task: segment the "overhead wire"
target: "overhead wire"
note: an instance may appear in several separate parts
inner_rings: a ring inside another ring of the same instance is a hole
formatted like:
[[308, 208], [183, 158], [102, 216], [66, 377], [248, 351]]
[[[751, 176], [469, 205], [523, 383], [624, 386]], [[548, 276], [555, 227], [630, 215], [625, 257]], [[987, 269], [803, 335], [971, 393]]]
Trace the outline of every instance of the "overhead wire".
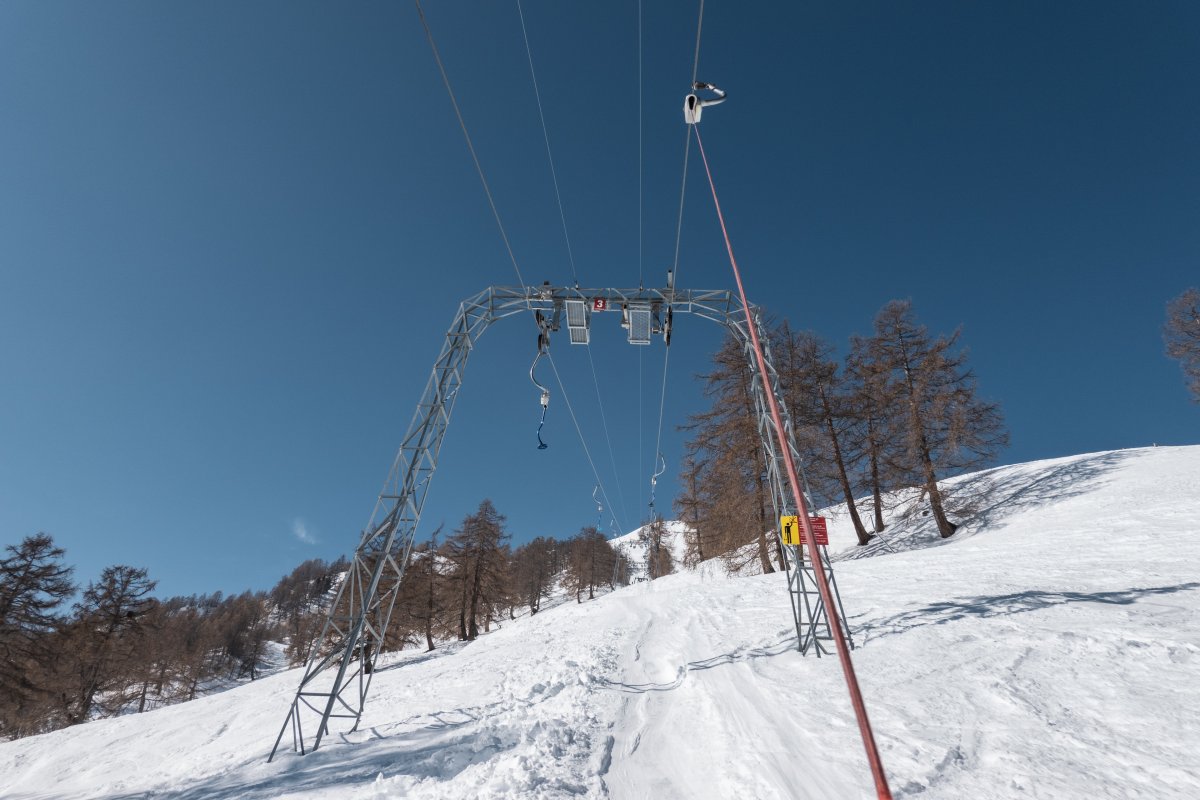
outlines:
[[[589, 464], [592, 468], [593, 474], [601, 488], [601, 492], [611, 511], [614, 509], [603, 485], [586, 441], [568, 396], [552, 355], [547, 353], [555, 379], [558, 384], [570, 416], [575, 427]], [[619, 520], [620, 526], [625, 527], [625, 522]]]
[[554, 162], [534, 64], [522, 6], [520, 0], [516, 0], [517, 7], [539, 115], [551, 174], [570, 266], [575, 287], [579, 287], [579, 282], [568, 231], [565, 214]]
[[[678, 286], [679, 260], [683, 216], [686, 194], [687, 171], [690, 151], [691, 131], [685, 130], [685, 148], [683, 162], [675, 244], [672, 271], [673, 279]], [[655, 459], [661, 456], [664, 409], [669, 375], [669, 365], [670, 347], [664, 347], [664, 354], [660, 400], [655, 449]], [[697, 80], [704, 9], [704, 0], [700, 0], [694, 54], [692, 81], [693, 86]]]
[[643, 285], [644, 249], [644, 125], [643, 118], [644, 104], [643, 99], [644, 91], [643, 68], [643, 9], [642, 0], [639, 0], [638, 5], [638, 248], [639, 286]]
[[[487, 198], [506, 250], [516, 273], [519, 283], [523, 288], [527, 285], [520, 270], [516, 257], [513, 251], [508, 237], [480, 162], [474, 147], [446, 70], [430, 28], [424, 14], [420, 0], [414, 0], [419, 17], [432, 50], [444, 84], [450, 99], [476, 169]], [[575, 420], [574, 414], [552, 358], [551, 365], [572, 417], [573, 421]], [[592, 465], [593, 473], [603, 489], [603, 485], [596, 471], [586, 444], [576, 421], [576, 428], [579, 432], [589, 461]], [[543, 408], [542, 421], [544, 423], [548, 395], [543, 388], [542, 403]], [[530, 308], [540, 331], [543, 325], [538, 320], [539, 314]], [[539, 426], [539, 449], [545, 449], [540, 436], [541, 424]], [[564, 235], [566, 235], [565, 220], [564, 214]], [[532, 59], [530, 55], [530, 62], [532, 71]], [[547, 145], [549, 154], [548, 135], [547, 137]], [[572, 268], [574, 273], [573, 260], [572, 256]], [[531, 369], [531, 379], [534, 377]], [[570, 251], [568, 240], [568, 251]], [[547, 350], [546, 355], [550, 356]], [[522, 25], [524, 31], [523, 18]]]
[[[685, 149], [682, 174], [679, 206], [673, 264], [674, 275], [677, 282], [684, 204], [686, 193], [687, 169], [690, 151], [691, 131], [687, 129], [692, 126], [685, 126]], [[692, 86], [697, 80], [702, 28], [704, 10], [704, 0], [700, 0], [697, 27], [692, 78]]]
[[598, 377], [589, 346], [588, 351], [589, 363], [592, 371], [593, 383], [596, 393], [610, 461], [624, 518], [628, 519], [628, 512], [619, 473], [617, 467], [606, 415], [601, 396]]
[[466, 125], [443, 62], [424, 14], [420, 0], [414, 0], [419, 17], [432, 50], [444, 84], [449, 96], [473, 161], [482, 184], [505, 247], [518, 278], [520, 286], [525, 287], [526, 283], [519, 267], [505, 228], [502, 222], [494, 199]]
[[[638, 2], [638, 121], [639, 167], [638, 195], [639, 203], [639, 239], [638, 243], [639, 289], [644, 286], [644, 197], [643, 108], [643, 8], [641, 0]], [[639, 348], [638, 355], [638, 445], [636, 460], [638, 465], [638, 484], [641, 488], [643, 481], [643, 417], [643, 354]]]
[[[521, 0], [516, 0], [517, 7], [533, 86], [551, 174], [570, 266], [575, 287], [579, 288], [579, 280], [565, 216], [565, 211], [552, 152], [544, 111]], [[627, 514], [623, 492], [617, 468], [605, 410], [593, 357], [590, 346], [586, 348], [611, 465], [623, 511]]]
[[[434, 56], [445, 87], [449, 96], [458, 121], [505, 247], [523, 292], [527, 287], [508, 236], [477, 154], [439, 51], [419, 0], [414, 0], [417, 12]], [[530, 378], [541, 390], [540, 403], [542, 411], [537, 431], [538, 450], [548, 448], [541, 437], [541, 431], [544, 425], [549, 401], [549, 393], [537, 383], [534, 373], [534, 368], [541, 356], [545, 331], [541, 313], [533, 309], [527, 298], [526, 306], [539, 330], [539, 354], [530, 370]]]
[[[768, 385], [765, 392], [779, 448], [782, 454], [796, 509], [821, 600], [834, 638], [836, 651], [857, 721], [879, 800], [891, 800], [892, 796], [855, 672], [843, 626], [824, 566], [824, 561], [816, 543], [806, 501], [798, 478], [797, 469], [785, 430], [775, 392]], [[751, 310], [718, 198], [714, 180], [704, 150], [698, 124], [691, 124], [702, 159], [749, 332], [759, 374], [767, 377], [764, 351]]]
[[695, 53], [692, 78], [692, 84], [694, 85], [697, 79], [701, 36], [704, 8], [704, 0], [700, 0], [695, 49]]
[[[814, 571], [818, 578], [817, 583], [827, 614], [831, 615], [832, 629], [838, 642], [836, 647], [860, 726], [879, 798], [891, 798], [890, 792], [866, 714], [865, 704], [858, 686], [842, 630], [842, 623], [837, 617], [834, 602], [823, 570]], [[451, 85], [444, 65], [419, 0], [413, 0], [462, 131], [505, 247], [521, 287], [526, 285], [498, 210]], [[815, 564], [821, 562], [809, 520], [805, 500], [798, 488], [799, 484], [790, 449], [784, 439], [784, 431], [774, 394], [768, 391], [767, 396], [784, 457], [810, 556]], [[749, 306], [720, 206], [712, 176], [703, 147], [698, 125], [689, 125], [695, 132], [697, 142], [704, 164], [733, 272], [748, 322], [750, 318]], [[610, 509], [614, 509], [602, 482], [552, 355], [547, 352], [551, 367], [595, 478]], [[641, 77], [641, 4], [639, 0], [639, 270], [641, 274], [641, 135]], [[690, 131], [685, 147], [684, 168], [675, 251], [674, 268], [677, 275], [684, 198], [686, 187], [686, 170], [690, 140]], [[704, 4], [704, 0], [700, 0], [693, 71], [693, 85], [697, 77]], [[763, 353], [754, 324], [748, 324], [761, 373], [765, 374]], [[658, 440], [661, 444], [662, 421], [669, 354], [668, 348], [664, 360], [663, 390], [660, 405]], [[566, 224], [555, 175], [555, 187], [566, 237]], [[539, 96], [538, 103], [549, 156], [549, 142]], [[639, 451], [641, 438], [640, 390], [641, 374], [639, 358]], [[574, 276], [575, 269], [568, 238], [568, 250]], [[522, 29], [525, 34], [524, 20], [522, 12]], [[531, 74], [534, 68], [530, 54]], [[550, 155], [552, 174], [554, 163]], [[528, 38], [526, 33], [526, 45], [528, 53]], [[536, 74], [534, 78], [536, 92]]]
[[[487, 199], [507, 254], [521, 286], [527, 286], [466, 124], [439, 50], [419, 0], [414, 0], [419, 17]], [[577, 271], [570, 242], [563, 204], [538, 85], [522, 7], [517, 0], [518, 9], [545, 142], [569, 260], [575, 285], [579, 285]], [[638, 36], [639, 40], [639, 285], [644, 284], [643, 266], [644, 262], [643, 122], [642, 5], [639, 0]], [[615, 467], [615, 461], [594, 362], [589, 349], [589, 359], [614, 473], [620, 490], [619, 472]], [[669, 358], [669, 348], [664, 358], [664, 370], [656, 444], [655, 465], [657, 469], [657, 448], [661, 446], [661, 434]], [[567, 401], [572, 418], [598, 483], [602, 484], [602, 492], [608, 497], [573, 411]], [[681, 194], [680, 222], [677, 226], [675, 265], [677, 271], [683, 198], [686, 182], [687, 149], [690, 145], [690, 137], [685, 144], [684, 179]], [[639, 350], [639, 454], [643, 446], [643, 414], [641, 409], [642, 381], [642, 358]], [[696, 50], [693, 71], [693, 77], [698, 69], [700, 26], [698, 22]], [[551, 364], [566, 401], [566, 394], [552, 357]], [[700, 22], [703, 17], [703, 0], [700, 0]], [[639, 483], [643, 476], [639, 455]], [[623, 506], [624, 510], [623, 490], [619, 491]]]

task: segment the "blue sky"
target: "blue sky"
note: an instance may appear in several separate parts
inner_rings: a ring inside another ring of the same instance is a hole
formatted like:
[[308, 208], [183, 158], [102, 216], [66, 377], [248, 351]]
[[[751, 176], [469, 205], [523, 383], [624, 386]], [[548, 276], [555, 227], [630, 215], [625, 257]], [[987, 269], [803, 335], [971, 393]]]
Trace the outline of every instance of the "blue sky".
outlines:
[[[516, 281], [411, 3], [83, 3], [10, 1], [0, 4], [0, 545], [44, 529], [56, 537], [85, 583], [114, 562], [148, 567], [163, 594], [267, 588], [305, 557], [333, 558], [354, 548], [459, 301], [488, 286]], [[931, 330], [962, 328], [984, 395], [1002, 403], [1013, 437], [1003, 463], [1136, 445], [1196, 443], [1200, 409], [1189, 403], [1177, 366], [1161, 354], [1164, 303], [1200, 278], [1200, 7], [1193, 3], [708, 3], [698, 75], [729, 90], [729, 102], [704, 114], [704, 137], [751, 300], [843, 346], [889, 298], [908, 297]], [[642, 232], [639, 243], [638, 3], [523, 2], [578, 277], [584, 286], [658, 285], [672, 260], [685, 134], [680, 107], [691, 76], [697, 6], [646, 2], [642, 30]], [[543, 434], [551, 449], [536, 451], [537, 395], [526, 375], [535, 350], [531, 327], [516, 318], [489, 330], [472, 358], [421, 527], [453, 527], [486, 496], [506, 515], [515, 540], [571, 533], [596, 520], [591, 469], [557, 390]], [[531, 283], [572, 281], [515, 2], [431, 3], [425, 8], [523, 273]], [[663, 347], [631, 348], [613, 319], [598, 318], [592, 348], [613, 447], [609, 455], [586, 354], [560, 338], [552, 350], [621, 524], [634, 526], [646, 513], [663, 367]], [[669, 509], [683, 438], [674, 428], [703, 405], [694, 376], [720, 341], [715, 325], [683, 318], [673, 336], [658, 506]], [[697, 289], [733, 286], [700, 162], [690, 164], [678, 285]]]

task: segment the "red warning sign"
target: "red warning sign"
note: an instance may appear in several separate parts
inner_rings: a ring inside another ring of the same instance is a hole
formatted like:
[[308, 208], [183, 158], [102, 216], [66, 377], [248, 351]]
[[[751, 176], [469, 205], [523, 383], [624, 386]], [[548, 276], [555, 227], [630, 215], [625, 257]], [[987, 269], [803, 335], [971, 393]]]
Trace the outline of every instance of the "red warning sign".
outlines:
[[606, 298], [594, 298], [593, 301], [592, 310], [598, 312], [607, 310], [608, 302]]
[[828, 545], [828, 536], [826, 519], [822, 517], [810, 517], [809, 520], [815, 540], [817, 545]]

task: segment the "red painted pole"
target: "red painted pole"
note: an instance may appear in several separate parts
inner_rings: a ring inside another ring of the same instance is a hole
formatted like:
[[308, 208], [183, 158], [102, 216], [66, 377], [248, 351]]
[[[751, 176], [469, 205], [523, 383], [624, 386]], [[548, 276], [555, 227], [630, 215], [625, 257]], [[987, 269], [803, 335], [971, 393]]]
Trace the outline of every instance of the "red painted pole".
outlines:
[[693, 124], [725, 242], [753, 344], [759, 372], [762, 377], [781, 452], [783, 453], [786, 467], [811, 560], [814, 565], [818, 589], [833, 629], [838, 657], [849, 692], [877, 792], [878, 800], [888, 800], [892, 798], [844, 634], [840, 618], [816, 543], [791, 450], [787, 440], [776, 398], [769, 379], [762, 348], [746, 295], [703, 146], [698, 125]]

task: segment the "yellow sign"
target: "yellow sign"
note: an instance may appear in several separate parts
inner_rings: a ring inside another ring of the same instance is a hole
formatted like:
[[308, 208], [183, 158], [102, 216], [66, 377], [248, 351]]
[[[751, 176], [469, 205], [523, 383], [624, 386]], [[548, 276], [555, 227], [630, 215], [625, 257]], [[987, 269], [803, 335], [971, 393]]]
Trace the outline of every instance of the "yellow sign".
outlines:
[[780, 517], [783, 545], [802, 545], [802, 530], [799, 524], [799, 517], [794, 515]]

